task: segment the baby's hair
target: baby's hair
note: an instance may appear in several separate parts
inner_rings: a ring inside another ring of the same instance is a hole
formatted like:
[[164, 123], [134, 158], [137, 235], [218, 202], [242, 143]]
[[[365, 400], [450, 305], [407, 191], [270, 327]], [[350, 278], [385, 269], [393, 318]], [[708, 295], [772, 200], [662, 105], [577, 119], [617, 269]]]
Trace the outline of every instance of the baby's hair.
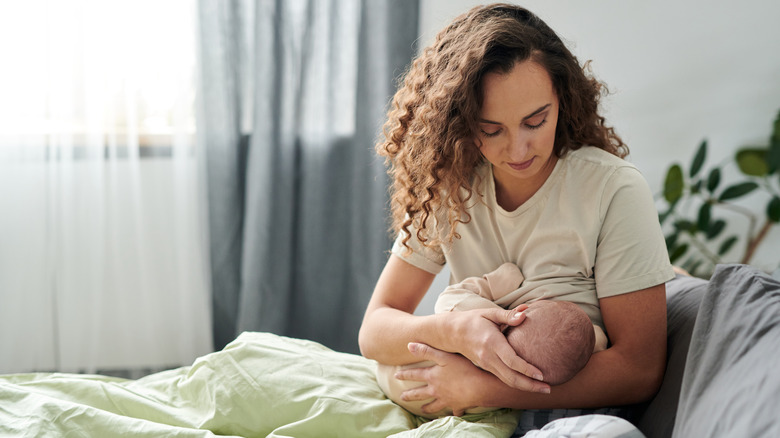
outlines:
[[477, 137], [482, 94], [482, 77], [491, 72], [508, 73], [516, 63], [531, 60], [543, 66], [550, 76], [559, 104], [559, 117], [556, 129], [554, 151], [558, 158], [585, 145], [598, 147], [622, 158], [628, 154], [627, 147], [598, 112], [599, 100], [607, 88], [590, 75], [588, 64], [581, 65], [553, 30], [534, 14], [518, 5], [497, 4], [477, 7], [458, 17], [437, 35], [433, 44], [425, 49], [413, 63], [393, 99], [384, 128], [384, 139], [377, 144], [377, 152], [385, 158], [393, 181], [391, 189], [392, 231], [403, 234], [402, 244], [408, 248], [412, 224], [417, 229], [416, 238], [426, 247], [458, 239], [457, 223], [467, 223], [472, 219], [464, 207], [473, 195], [472, 188], [475, 183], [475, 170], [483, 161]]
[[563, 301], [548, 301], [543, 303], [538, 302], [525, 311], [526, 320], [518, 326], [510, 328], [507, 332], [507, 339], [518, 355], [541, 371], [545, 381], [551, 385], [559, 385], [573, 378], [587, 363], [594, 349], [595, 335], [593, 326], [587, 315], [574, 303]]

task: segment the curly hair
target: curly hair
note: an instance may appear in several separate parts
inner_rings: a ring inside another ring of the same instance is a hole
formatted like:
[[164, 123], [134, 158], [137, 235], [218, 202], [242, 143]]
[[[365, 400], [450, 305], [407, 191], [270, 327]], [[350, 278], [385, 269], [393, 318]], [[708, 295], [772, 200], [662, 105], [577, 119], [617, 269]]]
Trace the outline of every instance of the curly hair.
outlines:
[[[591, 76], [588, 63], [582, 66], [553, 30], [534, 14], [519, 6], [508, 4], [477, 6], [459, 17], [437, 34], [433, 44], [423, 50], [411, 65], [393, 99], [383, 131], [385, 137], [376, 146], [378, 154], [385, 157], [393, 183], [391, 187], [392, 231], [405, 234], [401, 242], [407, 249], [412, 224], [417, 230], [416, 238], [425, 246], [437, 245], [460, 237], [456, 231], [457, 224], [471, 221], [466, 206], [476, 185], [475, 170], [483, 161], [477, 134], [482, 95], [482, 79], [488, 72], [509, 73], [516, 63], [530, 60], [544, 67], [551, 79], [559, 104], [559, 119], [555, 132], [554, 153], [560, 157], [585, 145], [598, 147], [622, 158], [628, 154], [628, 148], [598, 112], [600, 96], [607, 92], [606, 87]], [[432, 230], [436, 226], [443, 226], [443, 234]]]

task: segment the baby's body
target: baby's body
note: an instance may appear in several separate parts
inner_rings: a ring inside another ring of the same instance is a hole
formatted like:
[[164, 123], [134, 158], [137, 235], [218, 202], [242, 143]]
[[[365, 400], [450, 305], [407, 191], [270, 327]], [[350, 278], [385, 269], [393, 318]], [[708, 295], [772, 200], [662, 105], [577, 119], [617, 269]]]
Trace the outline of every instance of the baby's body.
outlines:
[[[607, 339], [602, 329], [592, 324], [586, 313], [575, 304], [567, 301], [538, 300], [529, 303], [529, 308], [524, 311], [526, 318], [520, 326], [506, 328], [505, 333], [508, 341], [518, 355], [541, 370], [547, 383], [557, 385], [569, 380], [584, 367], [592, 353], [606, 348]], [[481, 277], [472, 277], [449, 287], [438, 298], [435, 309], [436, 313], [496, 307], [495, 300], [518, 288], [523, 281], [522, 273], [516, 265], [508, 263]], [[422, 407], [431, 401], [403, 401], [400, 396], [404, 391], [420, 386], [425, 383], [395, 379], [394, 374], [402, 369], [432, 366], [433, 362], [422, 362], [401, 366], [377, 365], [377, 382], [389, 398], [414, 414], [429, 418], [451, 415], [452, 411], [442, 411], [432, 414], [423, 413]], [[479, 408], [467, 409], [467, 413], [485, 412], [494, 408]]]

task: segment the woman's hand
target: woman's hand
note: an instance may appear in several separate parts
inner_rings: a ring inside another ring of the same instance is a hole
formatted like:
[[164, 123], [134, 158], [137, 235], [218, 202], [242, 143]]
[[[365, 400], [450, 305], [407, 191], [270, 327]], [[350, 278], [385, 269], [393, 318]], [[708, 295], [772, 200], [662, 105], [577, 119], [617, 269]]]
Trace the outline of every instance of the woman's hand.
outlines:
[[542, 382], [543, 377], [541, 371], [518, 356], [514, 350], [509, 344], [501, 329], [508, 326], [517, 326], [526, 318], [522, 311], [527, 309], [528, 305], [522, 305], [512, 310], [499, 309], [482, 309], [449, 313], [450, 322], [454, 328], [453, 339], [459, 345], [452, 350], [460, 353], [478, 367], [493, 374], [510, 387], [527, 391], [549, 393], [550, 389], [548, 385]]
[[479, 383], [481, 379], [492, 378], [489, 374], [475, 366], [470, 361], [459, 354], [441, 351], [424, 344], [410, 343], [408, 347], [410, 352], [421, 360], [433, 361], [435, 366], [420, 368], [412, 368], [400, 371], [395, 374], [396, 379], [425, 382], [428, 384], [402, 392], [401, 398], [406, 401], [419, 401], [434, 398], [433, 401], [423, 406], [422, 410], [427, 413], [435, 413], [447, 408], [451, 409], [454, 415], [459, 416], [463, 415], [466, 409], [480, 405], [482, 397], [479, 389], [485, 387]]

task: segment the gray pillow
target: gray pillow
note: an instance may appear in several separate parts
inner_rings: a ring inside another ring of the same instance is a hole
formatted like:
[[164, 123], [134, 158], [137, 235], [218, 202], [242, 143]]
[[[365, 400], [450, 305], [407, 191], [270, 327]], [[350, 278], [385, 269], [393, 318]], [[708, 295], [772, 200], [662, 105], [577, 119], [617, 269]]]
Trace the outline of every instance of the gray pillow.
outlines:
[[649, 438], [666, 438], [672, 435], [680, 390], [689, 345], [700, 303], [706, 291], [708, 282], [699, 278], [679, 275], [674, 279], [666, 283], [667, 305], [667, 366], [664, 379], [658, 393], [644, 408], [643, 413], [637, 421], [638, 428]]
[[780, 436], [780, 330], [780, 282], [756, 269], [745, 265], [720, 265], [716, 270], [709, 282], [698, 313], [687, 358], [673, 434], [680, 437], [776, 437]]

